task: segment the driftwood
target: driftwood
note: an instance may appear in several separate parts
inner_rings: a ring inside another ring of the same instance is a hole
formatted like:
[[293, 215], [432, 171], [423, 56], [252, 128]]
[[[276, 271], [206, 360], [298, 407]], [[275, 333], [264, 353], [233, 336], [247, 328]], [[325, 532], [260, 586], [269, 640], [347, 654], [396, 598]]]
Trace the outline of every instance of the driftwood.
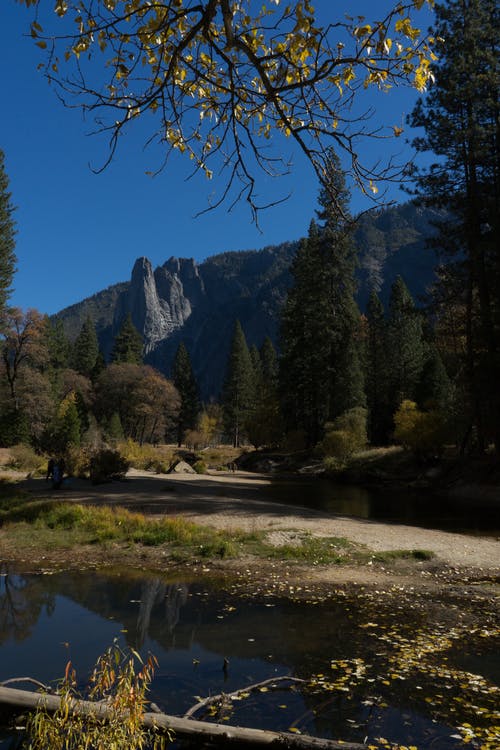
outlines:
[[[241, 746], [263, 747], [268, 746], [276, 747], [327, 750], [366, 750], [366, 745], [356, 743], [342, 742], [283, 732], [278, 732], [204, 722], [159, 713], [145, 713], [143, 717], [143, 725], [148, 728], [169, 729], [181, 737], [196, 738], [203, 741], [215, 740], [221, 743], [237, 743]], [[60, 706], [60, 697], [53, 695], [49, 695], [0, 686], [0, 704], [6, 704], [22, 710], [34, 710], [41, 708], [54, 713]], [[71, 711], [78, 714], [104, 719], [110, 714], [106, 704], [74, 699], [71, 704]]]
[[306, 681], [302, 679], [289, 676], [281, 676], [264, 680], [233, 692], [231, 693], [223, 693], [205, 698], [194, 705], [184, 714], [184, 718], [189, 718], [193, 717], [195, 713], [204, 708], [217, 703], [222, 704], [233, 699], [237, 699], [242, 695], [250, 693], [268, 685], [276, 685], [281, 682], [300, 683], [305, 683]]

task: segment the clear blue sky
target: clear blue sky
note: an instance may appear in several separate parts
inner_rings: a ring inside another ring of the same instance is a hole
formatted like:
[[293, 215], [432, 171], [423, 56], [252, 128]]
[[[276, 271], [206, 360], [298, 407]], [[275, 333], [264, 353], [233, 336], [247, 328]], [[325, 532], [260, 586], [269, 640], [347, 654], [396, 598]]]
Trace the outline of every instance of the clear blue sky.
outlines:
[[[32, 307], [51, 314], [119, 281], [128, 280], [135, 258], [144, 255], [158, 266], [171, 256], [192, 257], [199, 261], [221, 251], [257, 248], [304, 236], [317, 204], [318, 183], [311, 167], [301, 155], [295, 155], [292, 177], [262, 185], [262, 191], [277, 196], [293, 191], [289, 201], [260, 215], [261, 232], [252, 224], [249, 209], [243, 203], [230, 213], [223, 207], [195, 219], [194, 214], [205, 208], [212, 185], [203, 176], [186, 182], [190, 164], [179, 157], [170, 163], [166, 171], [153, 178], [144, 173], [157, 166], [157, 153], [142, 149], [147, 136], [140, 126], [123, 140], [112, 164], [102, 174], [95, 175], [88, 165], [100, 166], [107, 152], [105, 136], [88, 136], [92, 128], [77, 111], [64, 108], [36, 67], [44, 55], [27, 35], [31, 13], [11, 0], [2, 0], [0, 11], [1, 30], [0, 65], [2, 72], [2, 116], [0, 122], [0, 147], [4, 152], [18, 229], [16, 253], [19, 260], [11, 303], [24, 308]], [[389, 95], [376, 94], [378, 115], [390, 126], [401, 123], [418, 96], [408, 88]], [[379, 15], [382, 3], [369, 3], [364, 0], [351, 0], [348, 9], [353, 16], [358, 10], [370, 18], [374, 5]], [[375, 161], [381, 148], [380, 142], [366, 144], [366, 157]], [[384, 143], [383, 148], [401, 154], [405, 144], [402, 137], [392, 143]], [[406, 196], [393, 186], [386, 197], [398, 201], [406, 201]], [[326, 13], [333, 0], [316, 0], [318, 11]], [[353, 211], [368, 207], [360, 196], [353, 196]], [[421, 26], [427, 27], [430, 15], [424, 14]]]

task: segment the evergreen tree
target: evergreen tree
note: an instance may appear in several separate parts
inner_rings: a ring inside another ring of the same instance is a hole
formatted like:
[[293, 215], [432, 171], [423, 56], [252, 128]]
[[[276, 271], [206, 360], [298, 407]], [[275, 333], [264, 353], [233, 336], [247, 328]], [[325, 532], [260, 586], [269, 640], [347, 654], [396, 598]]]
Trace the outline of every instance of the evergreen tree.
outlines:
[[106, 426], [105, 432], [107, 439], [111, 441], [112, 443], [120, 441], [124, 439], [124, 432], [121, 421], [120, 416], [118, 412], [113, 412]]
[[182, 341], [178, 348], [174, 359], [172, 371], [172, 379], [180, 397], [180, 409], [176, 421], [176, 428], [178, 445], [182, 446], [186, 431], [195, 429], [200, 409], [199, 391], [192, 367], [190, 358], [187, 349]]
[[11, 201], [11, 195], [8, 190], [9, 182], [5, 169], [5, 159], [3, 151], [0, 148], [0, 315], [3, 313], [9, 296], [12, 280], [15, 270], [15, 236], [16, 232], [13, 217], [14, 207]]
[[329, 180], [331, 193], [337, 195], [337, 200], [333, 205], [326, 190], [321, 190], [319, 218], [324, 224], [311, 223], [308, 238], [302, 242], [292, 263], [291, 270], [294, 283], [288, 295], [283, 314], [281, 331], [282, 355], [280, 363], [280, 386], [285, 421], [288, 430], [303, 429], [307, 445], [314, 445], [321, 439], [325, 423], [348, 409], [362, 405], [364, 398], [358, 347], [360, 315], [354, 300], [356, 259], [348, 208], [349, 196], [337, 156], [329, 152]]
[[401, 277], [397, 277], [391, 288], [387, 334], [387, 360], [389, 368], [389, 383], [391, 410], [393, 415], [404, 400], [415, 401], [417, 386], [420, 380], [424, 359], [423, 321], [421, 313], [415, 308], [413, 299], [407, 287]]
[[238, 447], [243, 437], [245, 423], [249, 418], [253, 410], [255, 403], [253, 366], [245, 336], [239, 321], [236, 321], [231, 344], [223, 390], [223, 404], [225, 429], [230, 437], [234, 447]]
[[281, 439], [283, 432], [283, 426], [280, 408], [278, 388], [278, 360], [276, 352], [270, 338], [266, 337], [258, 355], [258, 361], [256, 361], [255, 352], [252, 357], [253, 347], [250, 353], [254, 362], [255, 388], [255, 407], [245, 424], [250, 442], [257, 448], [264, 446], [269, 447], [277, 444]]
[[89, 429], [90, 425], [90, 412], [81, 393], [78, 390], [75, 394], [74, 402], [77, 411], [80, 429], [80, 437]]
[[114, 345], [111, 357], [112, 362], [118, 363], [143, 364], [143, 340], [141, 335], [132, 322], [131, 314], [129, 313], [125, 319], [115, 339]]
[[100, 375], [106, 368], [106, 361], [103, 352], [99, 347], [99, 349], [96, 360], [92, 370], [90, 378], [92, 382], [96, 382]]
[[389, 379], [387, 338], [387, 328], [383, 306], [376, 292], [372, 291], [368, 302], [367, 311], [368, 333], [367, 340], [366, 373], [366, 391], [368, 414], [368, 436], [371, 443], [375, 445], [381, 445], [387, 442], [392, 423], [389, 399]]
[[61, 320], [56, 318], [52, 322], [47, 315], [44, 320], [45, 328], [45, 344], [48, 353], [49, 367], [49, 375], [53, 384], [57, 385], [60, 375], [69, 365], [71, 348], [70, 343], [65, 334], [63, 324]]
[[266, 337], [260, 350], [260, 355], [262, 374], [264, 381], [274, 387], [277, 387], [279, 366], [277, 353], [269, 336]]
[[87, 317], [73, 345], [72, 360], [74, 369], [87, 377], [91, 377], [99, 354], [99, 347], [95, 327], [90, 317]]
[[500, 252], [499, 222], [500, 218], [500, 142], [499, 119], [500, 82], [498, 61], [500, 29], [498, 3], [493, 0], [450, 0], [435, 6], [436, 19], [434, 33], [439, 42], [438, 61], [434, 66], [435, 81], [425, 99], [419, 101], [411, 116], [411, 125], [425, 129], [425, 135], [414, 142], [418, 150], [433, 152], [438, 158], [429, 167], [415, 173], [417, 192], [425, 203], [445, 209], [445, 217], [439, 225], [434, 244], [441, 249], [447, 266], [443, 284], [438, 287], [439, 301], [461, 307], [464, 311], [462, 335], [466, 345], [462, 369], [465, 374], [472, 420], [467, 434], [477, 433], [480, 448], [491, 438], [500, 448]]
[[[340, 343], [335, 354], [335, 364], [333, 382], [333, 395], [332, 399], [334, 404], [333, 416], [339, 416], [355, 408], [364, 408], [366, 404], [365, 383], [365, 374], [362, 361], [359, 342], [356, 337], [355, 318], [352, 318], [353, 327]], [[360, 312], [356, 309], [356, 315]]]
[[262, 380], [262, 364], [260, 354], [257, 346], [254, 344], [250, 347], [249, 352], [252, 365], [254, 381], [254, 387], [257, 388], [260, 384]]
[[417, 404], [424, 409], [428, 408], [443, 409], [448, 402], [451, 388], [451, 383], [442, 359], [436, 347], [432, 346], [429, 350], [428, 354], [424, 362], [419, 383], [417, 387], [416, 398]]

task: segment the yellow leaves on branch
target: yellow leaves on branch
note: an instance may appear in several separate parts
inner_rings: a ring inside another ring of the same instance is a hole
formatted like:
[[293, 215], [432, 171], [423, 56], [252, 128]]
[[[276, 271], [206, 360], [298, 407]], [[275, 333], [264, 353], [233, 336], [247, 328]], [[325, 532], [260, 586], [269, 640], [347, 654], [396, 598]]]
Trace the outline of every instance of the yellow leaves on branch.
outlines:
[[[54, 16], [67, 19], [59, 38], [55, 29], [45, 33], [37, 19], [31, 26], [31, 34], [39, 48], [47, 51], [47, 70], [58, 77], [64, 95], [74, 93], [89, 107], [97, 102], [100, 114], [108, 106], [113, 129], [149, 110], [162, 120], [155, 134], [169, 147], [185, 153], [211, 177], [204, 160], [209, 152], [243, 154], [242, 143], [251, 144], [250, 153], [261, 148], [252, 139], [269, 139], [276, 129], [286, 137], [295, 137], [305, 154], [322, 153], [329, 136], [335, 134], [337, 142], [352, 121], [351, 99], [373, 85], [384, 91], [399, 83], [409, 83], [422, 92], [432, 78], [433, 40], [425, 40], [409, 14], [408, 8], [419, 9], [433, 0], [410, 0], [406, 5], [396, 4], [383, 20], [353, 19], [340, 13], [327, 27], [320, 24], [310, 0], [263, 0], [263, 4], [230, 0], [170, 0], [161, 4], [143, 0], [53, 0]], [[56, 48], [62, 47], [60, 58], [67, 63], [77, 60], [79, 80], [85, 84], [70, 86], [76, 79], [62, 71]], [[226, 152], [212, 147], [216, 130], [222, 142], [232, 141]], [[365, 189], [368, 175], [358, 176], [358, 183]], [[30, 7], [36, 0], [17, 0]], [[97, 62], [101, 54], [103, 62], [101, 70]]]

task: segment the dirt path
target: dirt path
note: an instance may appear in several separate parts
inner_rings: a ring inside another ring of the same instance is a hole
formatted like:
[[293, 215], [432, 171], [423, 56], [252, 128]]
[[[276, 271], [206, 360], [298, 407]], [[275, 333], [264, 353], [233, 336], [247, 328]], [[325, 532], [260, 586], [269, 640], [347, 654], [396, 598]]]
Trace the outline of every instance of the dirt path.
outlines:
[[[500, 575], [500, 539], [465, 535], [410, 526], [337, 516], [305, 507], [277, 504], [265, 499], [265, 488], [270, 482], [266, 476], [246, 473], [199, 475], [157, 475], [131, 470], [125, 481], [95, 486], [84, 480], [70, 479], [62, 491], [55, 493], [44, 480], [30, 479], [19, 482], [22, 488], [39, 497], [63, 498], [81, 503], [117, 505], [151, 515], [180, 515], [195, 522], [223, 529], [258, 530], [268, 532], [268, 540], [277, 545], [292, 541], [297, 531], [308, 532], [314, 536], [344, 537], [375, 552], [394, 550], [427, 550], [435, 554], [434, 565], [470, 569], [490, 575]], [[370, 574], [364, 565], [363, 577]], [[360, 578], [360, 570], [354, 577]]]

